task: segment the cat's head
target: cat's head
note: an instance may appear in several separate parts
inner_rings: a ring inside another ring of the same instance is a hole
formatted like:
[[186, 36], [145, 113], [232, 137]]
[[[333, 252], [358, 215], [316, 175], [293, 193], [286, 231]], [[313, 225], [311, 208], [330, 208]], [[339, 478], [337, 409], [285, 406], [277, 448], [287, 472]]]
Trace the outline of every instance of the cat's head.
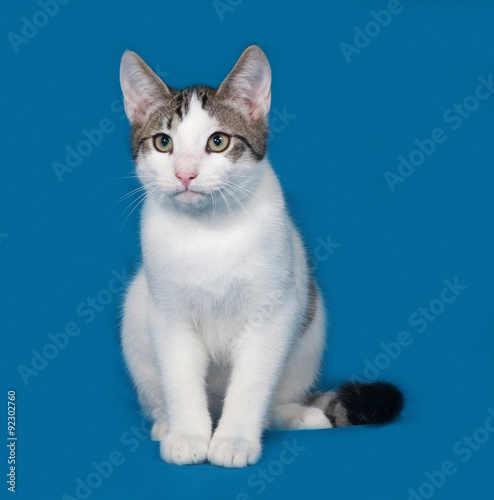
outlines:
[[162, 204], [193, 212], [203, 211], [207, 209], [228, 210], [228, 204], [233, 205], [249, 197], [262, 174], [267, 140], [267, 116], [270, 106], [271, 70], [265, 54], [259, 47], [252, 45], [245, 50], [230, 73], [217, 89], [205, 86], [194, 86], [179, 90], [168, 87], [137, 54], [127, 50], [122, 57], [120, 76], [126, 113], [131, 123], [132, 151], [138, 175], [149, 195]]

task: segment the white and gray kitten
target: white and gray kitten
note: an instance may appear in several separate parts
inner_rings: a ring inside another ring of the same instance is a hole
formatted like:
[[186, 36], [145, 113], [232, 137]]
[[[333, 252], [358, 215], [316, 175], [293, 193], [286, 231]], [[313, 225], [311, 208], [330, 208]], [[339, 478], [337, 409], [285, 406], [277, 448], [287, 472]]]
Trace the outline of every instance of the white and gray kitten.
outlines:
[[261, 454], [262, 429], [318, 429], [391, 420], [400, 412], [403, 400], [399, 390], [387, 383], [368, 384], [348, 383], [333, 392], [311, 393], [319, 371], [325, 340], [325, 314], [320, 292], [312, 277], [302, 241], [288, 213], [280, 184], [266, 157], [267, 116], [270, 106], [271, 69], [263, 51], [257, 46], [248, 47], [218, 89], [199, 85], [181, 90], [169, 88], [135, 53], [128, 51], [123, 55], [120, 75], [126, 113], [132, 125], [131, 141], [137, 174], [147, 193], [142, 212], [141, 232], [143, 264], [129, 288], [125, 303], [122, 337], [124, 355], [144, 411], [153, 421], [152, 438], [161, 441], [161, 457], [170, 464], [210, 463], [226, 467], [243, 467], [256, 462]]

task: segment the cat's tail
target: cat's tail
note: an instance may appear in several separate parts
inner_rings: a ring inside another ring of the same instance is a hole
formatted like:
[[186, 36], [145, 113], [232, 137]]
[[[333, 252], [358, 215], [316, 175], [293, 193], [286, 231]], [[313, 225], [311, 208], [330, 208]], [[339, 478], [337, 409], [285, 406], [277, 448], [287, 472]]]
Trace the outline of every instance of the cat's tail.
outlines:
[[403, 409], [404, 399], [402, 392], [395, 386], [386, 382], [363, 383], [359, 382], [348, 382], [339, 386], [335, 391], [314, 393], [310, 395], [307, 404], [322, 409], [334, 428], [354, 425], [387, 423], [396, 419]]

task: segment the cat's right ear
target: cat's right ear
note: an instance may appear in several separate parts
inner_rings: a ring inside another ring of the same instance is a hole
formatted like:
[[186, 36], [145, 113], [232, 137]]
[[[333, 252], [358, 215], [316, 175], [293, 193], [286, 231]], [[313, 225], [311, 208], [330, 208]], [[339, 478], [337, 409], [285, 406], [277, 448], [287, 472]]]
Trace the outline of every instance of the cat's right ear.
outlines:
[[120, 81], [122, 90], [124, 97], [124, 105], [127, 116], [132, 124], [139, 126], [144, 124], [148, 116], [151, 109], [153, 109], [155, 104], [171, 96], [171, 92], [167, 86], [135, 52], [128, 50], [122, 56], [120, 71]]

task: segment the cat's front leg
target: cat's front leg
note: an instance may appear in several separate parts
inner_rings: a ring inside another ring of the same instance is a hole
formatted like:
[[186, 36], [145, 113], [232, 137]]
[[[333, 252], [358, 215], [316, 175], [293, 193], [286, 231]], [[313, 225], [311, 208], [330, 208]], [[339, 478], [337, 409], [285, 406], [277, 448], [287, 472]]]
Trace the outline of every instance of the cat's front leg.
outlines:
[[181, 465], [202, 463], [206, 461], [212, 430], [211, 418], [208, 410], [205, 386], [205, 378], [207, 367], [207, 354], [192, 325], [185, 321], [173, 321], [154, 306], [150, 308], [149, 323], [155, 348], [156, 361], [158, 365], [165, 397], [169, 429], [167, 434], [162, 438], [160, 446], [161, 457], [168, 463]]
[[243, 467], [257, 462], [261, 454], [261, 438], [264, 422], [272, 394], [279, 377], [290, 343], [290, 331], [293, 327], [289, 319], [289, 313], [284, 318], [281, 314], [275, 316], [263, 327], [249, 332], [236, 342], [232, 355], [232, 370], [221, 417], [211, 441], [208, 453], [208, 459], [212, 464], [225, 467]]

